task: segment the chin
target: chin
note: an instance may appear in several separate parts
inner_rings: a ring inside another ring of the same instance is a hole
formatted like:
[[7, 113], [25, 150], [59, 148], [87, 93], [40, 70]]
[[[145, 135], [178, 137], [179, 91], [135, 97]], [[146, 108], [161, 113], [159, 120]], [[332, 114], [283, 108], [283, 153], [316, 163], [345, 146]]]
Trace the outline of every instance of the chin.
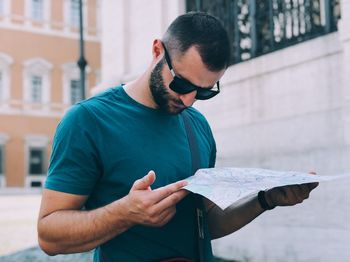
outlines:
[[169, 114], [173, 114], [174, 115], [179, 114], [187, 108], [171, 108], [173, 109], [169, 109], [167, 110]]
[[161, 108], [161, 110], [171, 115], [175, 115], [179, 114], [184, 110], [187, 108], [181, 108], [168, 105], [169, 106]]

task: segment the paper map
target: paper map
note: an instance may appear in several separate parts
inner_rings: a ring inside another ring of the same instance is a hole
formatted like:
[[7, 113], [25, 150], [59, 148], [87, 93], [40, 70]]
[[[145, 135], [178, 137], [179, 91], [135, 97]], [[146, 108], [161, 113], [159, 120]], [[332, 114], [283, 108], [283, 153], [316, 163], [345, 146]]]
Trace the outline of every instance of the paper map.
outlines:
[[192, 176], [187, 179], [188, 185], [183, 188], [193, 192], [202, 195], [217, 204], [220, 208], [224, 209], [239, 200], [250, 195], [257, 194], [258, 191], [268, 189], [279, 186], [302, 184], [316, 182], [328, 181], [341, 178], [350, 178], [350, 173], [348, 174], [326, 176], [312, 175], [307, 173], [274, 171], [273, 170], [250, 168], [209, 168], [207, 169], [200, 169]]

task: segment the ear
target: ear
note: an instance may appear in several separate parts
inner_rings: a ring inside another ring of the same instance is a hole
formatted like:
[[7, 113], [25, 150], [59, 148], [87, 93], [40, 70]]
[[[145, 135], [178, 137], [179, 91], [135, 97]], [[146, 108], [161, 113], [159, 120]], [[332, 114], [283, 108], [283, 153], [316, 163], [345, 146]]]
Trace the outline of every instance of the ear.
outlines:
[[152, 55], [154, 60], [158, 60], [162, 55], [163, 57], [164, 51], [164, 50], [162, 42], [160, 39], [156, 39], [153, 41], [152, 48]]

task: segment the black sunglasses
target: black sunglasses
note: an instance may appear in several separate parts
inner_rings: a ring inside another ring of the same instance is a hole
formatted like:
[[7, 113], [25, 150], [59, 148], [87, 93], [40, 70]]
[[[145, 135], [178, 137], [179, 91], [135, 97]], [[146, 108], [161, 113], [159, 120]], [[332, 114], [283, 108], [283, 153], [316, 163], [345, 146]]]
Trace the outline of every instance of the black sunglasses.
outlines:
[[169, 54], [166, 49], [164, 43], [163, 46], [165, 53], [165, 59], [172, 75], [173, 79], [169, 85], [170, 89], [177, 93], [181, 94], [185, 94], [190, 93], [196, 90], [197, 92], [196, 96], [195, 98], [199, 100], [206, 100], [211, 98], [215, 96], [220, 93], [219, 80], [216, 84], [216, 85], [210, 88], [205, 88], [197, 86], [193, 84], [187, 80], [176, 75], [174, 71], [172, 66], [171, 61]]

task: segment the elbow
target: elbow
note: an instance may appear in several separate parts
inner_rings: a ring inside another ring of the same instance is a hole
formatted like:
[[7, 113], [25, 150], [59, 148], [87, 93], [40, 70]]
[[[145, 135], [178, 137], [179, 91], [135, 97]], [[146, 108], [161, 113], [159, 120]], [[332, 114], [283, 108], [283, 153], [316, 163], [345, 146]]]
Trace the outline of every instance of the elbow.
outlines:
[[38, 242], [39, 246], [43, 252], [50, 256], [54, 256], [59, 254], [60, 253], [55, 246], [48, 242], [44, 240], [39, 237], [38, 240]]
[[57, 241], [50, 241], [48, 235], [48, 234], [41, 223], [40, 224], [40, 220], [37, 227], [38, 237], [38, 242], [39, 246], [43, 252], [50, 256], [54, 256], [59, 254], [62, 252], [57, 244]]

